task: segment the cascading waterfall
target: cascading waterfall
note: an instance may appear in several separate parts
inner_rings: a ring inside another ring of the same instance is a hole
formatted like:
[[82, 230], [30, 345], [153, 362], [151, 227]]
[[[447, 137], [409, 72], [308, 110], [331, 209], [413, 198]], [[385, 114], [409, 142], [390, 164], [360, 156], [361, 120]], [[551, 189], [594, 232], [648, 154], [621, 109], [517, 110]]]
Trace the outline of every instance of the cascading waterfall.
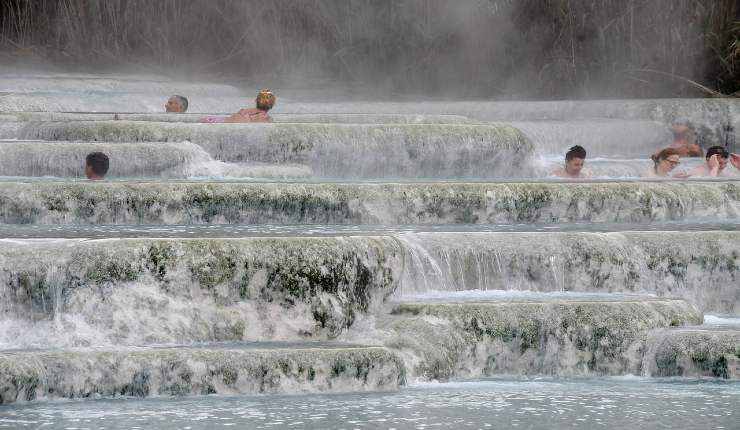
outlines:
[[[41, 321], [40, 331], [48, 330], [48, 320], [61, 321], [65, 330], [47, 332], [41, 340], [35, 333], [17, 338], [17, 348], [66, 346], [168, 344], [223, 341], [290, 340], [336, 336], [352, 324], [359, 314], [369, 312], [396, 290], [403, 264], [403, 254], [397, 241], [389, 237], [327, 238], [174, 240], [146, 239], [84, 241], [80, 240], [28, 241], [4, 240], [0, 262], [5, 269], [2, 274], [0, 312], [13, 320]], [[0, 343], [9, 344], [13, 339], [1, 339]]]
[[[719, 180], [635, 181], [651, 164], [647, 155], [671, 142], [671, 125], [689, 121], [703, 146], [727, 140], [729, 125], [738, 123], [740, 104], [730, 99], [525, 102], [303, 102], [279, 91], [272, 124], [198, 124], [203, 114], [230, 113], [252, 105], [254, 89], [143, 77], [90, 76], [0, 77], [0, 175], [0, 347], [0, 404], [50, 399], [224, 395], [230, 396], [385, 391], [424, 381], [458, 381], [506, 375], [561, 378], [615, 376], [740, 378], [740, 332], [734, 322], [740, 315], [740, 231], [740, 190], [734, 169]], [[548, 177], [569, 147], [579, 143], [590, 151], [586, 164], [596, 181], [563, 181]], [[107, 181], [81, 181], [85, 154], [101, 150], [112, 158]], [[190, 97], [189, 114], [165, 114], [162, 107], [171, 93]], [[683, 160], [681, 168], [696, 167], [702, 160]]]
[[[509, 290], [544, 292], [559, 292], [647, 293], [671, 297], [682, 297], [695, 304], [703, 311], [723, 314], [740, 315], [740, 296], [735, 284], [740, 277], [740, 258], [739, 235], [735, 232], [624, 232], [620, 233], [408, 233], [399, 237], [406, 247], [408, 255], [401, 295], [426, 293], [430, 291]], [[536, 240], [536, 249], [531, 248]]]

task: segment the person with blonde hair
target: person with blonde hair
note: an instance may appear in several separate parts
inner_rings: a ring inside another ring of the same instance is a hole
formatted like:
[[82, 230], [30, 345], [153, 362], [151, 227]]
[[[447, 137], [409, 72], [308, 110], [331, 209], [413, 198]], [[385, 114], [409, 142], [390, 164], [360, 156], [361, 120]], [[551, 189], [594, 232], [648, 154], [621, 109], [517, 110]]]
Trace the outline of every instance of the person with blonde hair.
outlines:
[[215, 123], [241, 123], [264, 122], [273, 122], [268, 112], [274, 106], [276, 99], [273, 93], [268, 89], [263, 89], [258, 94], [256, 98], [256, 108], [248, 108], [242, 109], [237, 113], [226, 117], [220, 116], [210, 116], [199, 119], [198, 122]]
[[229, 116], [224, 119], [224, 122], [233, 123], [256, 122], [272, 122], [272, 119], [268, 113], [268, 112], [274, 105], [276, 100], [274, 94], [269, 89], [263, 89], [258, 94], [256, 98], [256, 108], [242, 109], [236, 114]]
[[650, 157], [654, 163], [653, 168], [645, 171], [640, 176], [649, 178], [652, 177], [656, 178], [659, 177], [686, 177], [685, 174], [672, 175], [673, 170], [680, 164], [680, 158], [679, 151], [671, 147], [663, 149]]

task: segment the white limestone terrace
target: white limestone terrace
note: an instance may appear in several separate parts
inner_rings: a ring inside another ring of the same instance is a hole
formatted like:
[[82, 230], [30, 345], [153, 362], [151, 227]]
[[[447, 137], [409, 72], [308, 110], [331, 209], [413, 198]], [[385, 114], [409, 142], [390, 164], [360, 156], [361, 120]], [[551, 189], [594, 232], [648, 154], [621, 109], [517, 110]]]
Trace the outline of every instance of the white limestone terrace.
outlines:
[[[343, 114], [451, 114], [467, 116], [480, 121], [545, 121], [610, 120], [655, 121], [666, 127], [678, 122], [691, 122], [702, 139], [708, 139], [715, 143], [725, 143], [726, 128], [731, 125], [738, 129], [740, 115], [737, 99], [689, 99], [619, 100], [533, 102], [499, 101], [484, 101], [362, 102], [335, 102], [320, 99], [321, 92], [310, 98], [315, 101], [305, 102], [306, 94], [295, 93], [295, 98], [288, 89], [282, 95], [277, 88], [278, 101], [274, 113]], [[254, 88], [242, 89], [222, 84], [183, 82], [160, 77], [68, 75], [31, 76], [7, 75], [0, 78], [0, 112], [25, 111], [92, 112], [163, 112], [165, 99], [172, 94], [191, 95], [189, 111], [197, 113], [231, 113], [253, 104]], [[623, 140], [630, 141], [640, 128], [641, 124], [625, 124]]]
[[247, 92], [231, 85], [209, 83], [211, 82], [188, 82], [163, 79], [148, 79], [144, 77], [136, 79], [120, 79], [105, 77], [12, 77], [0, 76], [0, 93], [80, 93], [84, 94], [99, 93], [112, 93], [111, 97], [116, 97], [116, 93], [133, 94], [150, 94], [171, 95], [175, 94], [188, 96], [230, 96], [251, 94], [257, 91], [251, 90]]
[[[737, 232], [639, 232], [587, 234], [536, 233], [522, 234], [469, 234], [419, 233], [427, 238], [413, 243], [407, 235], [322, 237], [284, 237], [157, 239], [0, 239], [0, 310], [4, 317], [0, 323], [0, 343], [3, 349], [162, 344], [225, 341], [257, 341], [341, 338], [347, 331], [367, 329], [364, 318], [382, 315], [386, 304], [450, 305], [455, 304], [524, 304], [658, 302], [680, 298], [697, 313], [725, 314], [723, 326], [731, 326], [740, 312], [736, 280], [739, 275]], [[714, 315], [705, 322], [707, 330], [718, 328]], [[687, 243], [697, 244], [693, 250], [675, 254]], [[691, 325], [701, 324], [701, 318], [692, 317]], [[534, 242], [541, 243], [541, 247], [526, 246]], [[583, 247], [567, 247], [580, 242]]]
[[[310, 113], [291, 114], [287, 113], [271, 114], [274, 122], [281, 123], [321, 123], [376, 124], [474, 124], [479, 122], [460, 115], [433, 115], [396, 113], [360, 114], [336, 113], [332, 114]], [[71, 112], [5, 112], [0, 115], [0, 121], [7, 122], [27, 122], [90, 121], [109, 121], [114, 120], [164, 122], [181, 122], [186, 123], [202, 121], [206, 116], [201, 113], [109, 113]]]
[[335, 344], [288, 344], [206, 345], [202, 347], [56, 350], [52, 351], [20, 351], [0, 354], [0, 405], [21, 401], [125, 396], [148, 397], [221, 394], [234, 396], [381, 391], [395, 390], [406, 381], [403, 363], [385, 348]]
[[[241, 163], [300, 164], [308, 166], [316, 179], [394, 179], [398, 178], [463, 179], [489, 179], [515, 176], [528, 177], [528, 163], [533, 151], [532, 143], [517, 129], [504, 125], [434, 124], [206, 124], [118, 121], [67, 121], [63, 122], [42, 122], [0, 123], [0, 137], [7, 139], [125, 143], [142, 142], [191, 142], [201, 147], [216, 160]], [[30, 158], [34, 158], [35, 149], [28, 148]], [[21, 149], [24, 143], [16, 143], [14, 147]]]
[[253, 162], [231, 163], [216, 160], [200, 146], [187, 142], [144, 142], [126, 143], [55, 141], [36, 141], [0, 140], [0, 174], [5, 180], [37, 177], [79, 179], [84, 178], [85, 155], [95, 151], [103, 152], [113, 160], [106, 176], [107, 180], [126, 179], [162, 179], [225, 178], [249, 180], [308, 180], [313, 174], [311, 166], [297, 163], [267, 163]]
[[709, 231], [681, 232], [670, 230], [657, 232], [549, 232], [461, 233], [424, 232], [399, 234], [399, 238], [408, 250], [408, 259], [414, 263], [405, 266], [402, 298], [409, 297], [432, 300], [459, 300], [496, 299], [501, 291], [516, 290], [520, 293], [502, 293], [505, 298], [537, 301], [542, 292], [593, 293], [645, 293], [684, 298], [703, 311], [731, 315], [740, 315], [740, 292], [737, 285], [740, 250], [736, 245], [738, 238], [732, 231]]
[[[204, 145], [207, 150], [214, 140], [221, 141], [235, 130], [239, 130], [240, 138], [231, 137], [243, 146], [262, 143], [265, 130], [282, 131], [287, 134], [300, 132], [305, 140], [318, 140], [315, 145], [335, 140], [355, 141], [359, 145], [375, 145], [376, 138], [342, 132], [351, 127], [360, 130], [359, 124], [371, 125], [379, 137], [393, 138], [381, 130], [402, 130], [406, 126], [439, 134], [452, 133], [461, 134], [473, 139], [477, 137], [473, 130], [485, 128], [515, 128], [532, 143], [531, 155], [544, 156], [557, 155], [562, 164], [562, 156], [569, 147], [577, 144], [588, 148], [590, 157], [638, 157], [648, 161], [650, 155], [671, 141], [669, 128], [659, 122], [628, 120], [592, 120], [557, 122], [523, 122], [478, 124], [464, 117], [449, 115], [435, 115], [275, 114], [275, 124], [191, 124], [203, 118], [196, 115], [183, 116], [181, 123], [176, 116], [160, 114], [143, 115], [127, 114], [59, 114], [42, 116], [13, 113], [0, 115], [1, 137], [8, 139], [41, 139], [135, 142], [145, 140], [161, 140], [170, 141], [185, 140]], [[324, 132], [317, 135], [318, 122]], [[427, 135], [426, 140], [436, 140]]]
[[[740, 104], [734, 100], [638, 100], [535, 102], [462, 101], [378, 102], [308, 102], [279, 89], [273, 124], [197, 124], [204, 113], [232, 113], [253, 104], [255, 90], [139, 76], [8, 76], [0, 77], [0, 137], [0, 185], [0, 403], [61, 399], [222, 395], [240, 396], [397, 390], [412, 381], [447, 381], [506, 375], [574, 377], [621, 375], [739, 379], [738, 360], [740, 186], [736, 179], [673, 181], [537, 181], [562, 160], [562, 152], [574, 143], [587, 147], [597, 176], [636, 176], [650, 154], [670, 141], [670, 125], [690, 120], [703, 142], [724, 143], [740, 117]], [[115, 159], [108, 181], [79, 181], [84, 154], [101, 149]], [[175, 115], [161, 113], [169, 94], [189, 96], [191, 113]]]
[[0, 181], [0, 222], [7, 224], [143, 224], [154, 225], [196, 224], [371, 224], [402, 225], [530, 223], [572, 223], [576, 222], [644, 224], [667, 221], [733, 221], [738, 219], [740, 195], [736, 181], [644, 182], [537, 183], [435, 182], [403, 183], [331, 183], [146, 181], [84, 182], [83, 181]]

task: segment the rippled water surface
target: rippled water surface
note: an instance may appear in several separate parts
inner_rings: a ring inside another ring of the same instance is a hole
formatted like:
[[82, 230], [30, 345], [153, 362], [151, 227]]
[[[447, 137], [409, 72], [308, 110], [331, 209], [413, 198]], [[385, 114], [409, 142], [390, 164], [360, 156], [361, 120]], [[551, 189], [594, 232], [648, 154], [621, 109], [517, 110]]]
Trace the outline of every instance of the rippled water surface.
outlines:
[[231, 428], [266, 429], [430, 429], [434, 428], [505, 429], [564, 429], [568, 428], [655, 429], [737, 429], [740, 422], [740, 384], [711, 381], [664, 381], [632, 378], [558, 381], [554, 380], [499, 380], [479, 382], [423, 385], [405, 389], [397, 393], [318, 396], [292, 396], [261, 398], [233, 398], [213, 397], [180, 399], [71, 401], [14, 405], [0, 409], [0, 428], [119, 429], [208, 429]]
[[659, 222], [647, 224], [595, 223], [574, 223], [542, 224], [535, 223], [505, 224], [410, 225], [342, 225], [312, 224], [292, 225], [288, 224], [226, 225], [22, 225], [0, 224], [0, 238], [110, 238], [161, 237], [204, 237], [208, 238], [227, 237], [294, 236], [380, 235], [407, 233], [434, 232], [578, 232], [652, 231], [740, 231], [740, 222], [700, 222], [696, 223], [680, 222]]
[[407, 294], [394, 299], [395, 302], [404, 303], [424, 303], [435, 304], [458, 303], [540, 303], [563, 302], [581, 302], [642, 301], [658, 299], [657, 296], [642, 294], [612, 293], [577, 292], [541, 292], [510, 290], [466, 290], [464, 291], [432, 291], [416, 294]]

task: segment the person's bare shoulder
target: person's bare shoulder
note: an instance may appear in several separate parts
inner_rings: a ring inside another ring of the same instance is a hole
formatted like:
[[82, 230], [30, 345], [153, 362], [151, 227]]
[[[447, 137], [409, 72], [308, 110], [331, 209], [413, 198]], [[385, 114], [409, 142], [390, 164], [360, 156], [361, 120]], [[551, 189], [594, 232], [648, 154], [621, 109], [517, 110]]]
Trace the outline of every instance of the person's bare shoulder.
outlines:
[[239, 114], [240, 114], [244, 116], [254, 116], [259, 114], [263, 112], [262, 111], [258, 109], [254, 108], [247, 108], [239, 110]]
[[740, 155], [735, 153], [731, 153], [729, 158], [730, 164], [735, 167], [739, 172], [740, 170]]
[[655, 177], [657, 176], [653, 170], [651, 169], [646, 169], [640, 173], [640, 177], [646, 178], [650, 178]]
[[562, 167], [555, 170], [550, 173], [550, 176], [563, 177], [567, 177], [567, 175], [564, 169]]

